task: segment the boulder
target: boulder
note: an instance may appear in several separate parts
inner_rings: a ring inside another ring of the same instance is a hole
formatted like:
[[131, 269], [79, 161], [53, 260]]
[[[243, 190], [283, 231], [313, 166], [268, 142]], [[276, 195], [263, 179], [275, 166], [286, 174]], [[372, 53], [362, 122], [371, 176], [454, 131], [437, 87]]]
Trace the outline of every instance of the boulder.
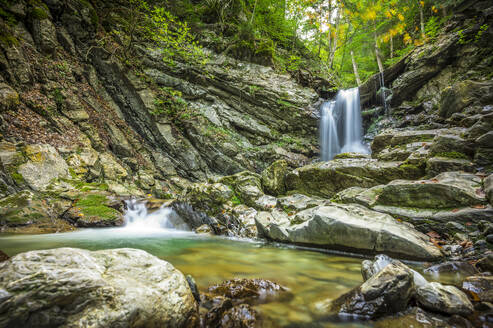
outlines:
[[0, 112], [5, 110], [14, 109], [18, 104], [19, 106], [19, 96], [17, 92], [12, 88], [8, 85], [4, 83], [0, 83]]
[[41, 52], [48, 53], [53, 53], [58, 45], [56, 33], [56, 28], [48, 17], [49, 11], [41, 6], [33, 9], [37, 14], [37, 18], [36, 16], [32, 21], [32, 32], [34, 40]]
[[122, 213], [114, 208], [120, 208], [121, 202], [106, 193], [92, 193], [80, 194], [74, 203], [72, 207], [63, 214], [63, 218], [79, 227], [97, 227], [118, 226], [123, 225], [124, 221]]
[[453, 286], [445, 286], [437, 282], [432, 282], [420, 287], [416, 289], [416, 299], [419, 305], [428, 310], [438, 312], [446, 313], [452, 315], [456, 314], [466, 316], [473, 312], [473, 306], [465, 294], [457, 288]]
[[395, 255], [402, 258], [426, 260], [435, 260], [441, 257], [440, 250], [428, 242], [429, 238], [425, 235], [415, 230], [408, 225], [394, 220], [391, 216], [370, 210], [360, 205], [352, 204], [346, 205], [329, 203], [324, 205], [304, 210], [291, 217], [279, 215], [275, 215], [276, 211], [268, 212], [259, 212], [256, 218], [257, 228], [260, 236], [273, 240], [288, 243], [307, 245], [315, 247], [346, 250], [366, 254], [382, 253]]
[[493, 205], [493, 174], [492, 174], [485, 178], [483, 182], [484, 186], [484, 190], [488, 199], [490, 204]]
[[412, 273], [406, 266], [399, 263], [391, 263], [379, 272], [367, 280], [362, 285], [343, 295], [331, 303], [329, 308], [329, 312], [341, 315], [348, 315], [372, 319], [391, 314], [397, 313], [406, 309], [410, 303], [413, 293], [414, 286]]
[[84, 326], [99, 327], [127, 327], [131, 326], [154, 327], [190, 327], [198, 323], [196, 303], [185, 277], [170, 264], [141, 250], [131, 249], [115, 249], [90, 252], [86, 250], [70, 248], [60, 248], [18, 254], [7, 261], [0, 263], [0, 291], [2, 296], [0, 303], [2, 310], [0, 317], [0, 327], [35, 327], [60, 326], [80, 327]]
[[426, 161], [426, 176], [434, 176], [443, 172], [456, 171], [474, 172], [475, 168], [474, 163], [467, 159], [459, 158], [442, 157], [435, 157], [431, 158]]
[[126, 178], [128, 174], [126, 170], [119, 164], [111, 153], [101, 153], [99, 157], [105, 179], [116, 181]]
[[485, 204], [486, 200], [481, 192], [481, 179], [475, 175], [462, 172], [445, 172], [429, 180], [420, 180], [416, 181], [398, 180], [393, 181], [386, 185], [378, 186], [369, 189], [356, 196], [360, 202], [368, 206], [373, 207], [378, 205], [404, 207], [427, 209], [446, 209]]
[[255, 207], [257, 199], [264, 195], [262, 188], [261, 176], [255, 173], [247, 171], [243, 171], [234, 175], [221, 178], [218, 182], [229, 186], [233, 189], [235, 193], [242, 202], [249, 206]]
[[472, 147], [463, 139], [459, 136], [453, 135], [439, 135], [434, 138], [432, 145], [430, 147], [430, 154], [433, 155], [454, 154], [458, 157], [465, 159], [467, 159], [469, 155], [472, 155], [473, 151]]
[[373, 159], [340, 159], [326, 162], [320, 162], [312, 164], [296, 169], [288, 174], [286, 178], [286, 185], [288, 190], [292, 193], [296, 192], [308, 195], [313, 195], [325, 197], [331, 197], [340, 191], [353, 186], [366, 187], [366, 188], [387, 183], [395, 179], [416, 179], [422, 176], [423, 172], [417, 167], [412, 165], [403, 165], [399, 162], [380, 162]]
[[478, 275], [468, 277], [463, 281], [462, 285], [462, 289], [470, 293], [473, 299], [485, 302], [493, 302], [493, 276]]
[[26, 163], [20, 165], [17, 171], [31, 188], [36, 191], [44, 191], [55, 179], [68, 177], [68, 165], [53, 146], [46, 144], [34, 144], [25, 147], [24, 151], [28, 159]]
[[215, 183], [211, 184], [207, 183], [196, 183], [187, 187], [182, 196], [182, 200], [193, 206], [196, 210], [200, 210], [206, 212], [212, 216], [218, 215], [223, 205], [234, 198], [234, 192], [229, 186], [219, 183]]
[[289, 196], [278, 198], [278, 203], [280, 207], [286, 211], [296, 211], [296, 212], [321, 205], [326, 201], [322, 198], [314, 197], [309, 197], [305, 195], [299, 194], [294, 194]]
[[284, 194], [286, 190], [285, 183], [285, 177], [288, 172], [287, 162], [283, 160], [280, 160], [273, 163], [266, 169], [262, 172], [261, 179], [263, 189], [266, 193], [271, 195], [276, 196]]

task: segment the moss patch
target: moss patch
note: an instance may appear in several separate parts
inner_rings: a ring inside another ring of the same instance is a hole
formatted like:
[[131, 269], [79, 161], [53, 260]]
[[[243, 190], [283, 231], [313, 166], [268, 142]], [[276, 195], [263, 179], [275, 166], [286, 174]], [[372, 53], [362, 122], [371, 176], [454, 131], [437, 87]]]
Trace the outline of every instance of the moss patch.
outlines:
[[102, 219], [109, 220], [114, 220], [120, 217], [121, 213], [116, 210], [107, 206], [106, 207], [107, 200], [106, 196], [98, 194], [90, 194], [77, 201], [75, 205], [78, 210], [82, 215], [80, 216], [93, 217], [98, 217]]
[[441, 157], [457, 159], [469, 159], [469, 157], [463, 153], [457, 152], [453, 151], [455, 152], [444, 152], [438, 153], [437, 152], [436, 157]]

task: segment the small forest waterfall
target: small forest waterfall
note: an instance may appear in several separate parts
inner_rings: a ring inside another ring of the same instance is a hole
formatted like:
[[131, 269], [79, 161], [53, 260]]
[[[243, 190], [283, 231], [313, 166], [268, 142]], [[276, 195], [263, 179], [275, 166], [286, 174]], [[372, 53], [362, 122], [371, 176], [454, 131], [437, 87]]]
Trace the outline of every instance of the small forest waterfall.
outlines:
[[321, 156], [321, 161], [327, 161], [333, 159], [335, 155], [346, 152], [367, 153], [369, 152], [368, 148], [362, 143], [362, 122], [360, 106], [359, 89], [358, 87], [346, 90], [340, 90], [335, 98], [337, 99], [324, 102], [321, 107], [320, 134]]
[[132, 199], [126, 201], [127, 209], [124, 215], [125, 221], [126, 223], [124, 228], [129, 230], [138, 231], [147, 231], [167, 229], [182, 230], [190, 230], [187, 224], [170, 208], [162, 206], [162, 207], [153, 212], [149, 213], [145, 202]]

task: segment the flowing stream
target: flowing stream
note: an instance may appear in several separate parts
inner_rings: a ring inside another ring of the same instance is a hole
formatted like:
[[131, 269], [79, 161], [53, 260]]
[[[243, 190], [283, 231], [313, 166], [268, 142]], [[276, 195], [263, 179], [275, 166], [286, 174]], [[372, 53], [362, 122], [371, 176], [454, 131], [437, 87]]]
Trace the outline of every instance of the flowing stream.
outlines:
[[294, 295], [293, 299], [258, 305], [256, 309], [265, 317], [276, 323], [281, 327], [372, 327], [372, 322], [345, 322], [315, 315], [315, 304], [328, 299], [334, 299], [360, 284], [362, 280], [360, 271], [362, 260], [339, 253], [318, 252], [308, 249], [257, 241], [196, 234], [186, 230], [187, 226], [171, 209], [163, 207], [149, 214], [144, 203], [131, 200], [127, 204], [128, 209], [125, 215], [127, 223], [125, 227], [113, 228], [83, 229], [74, 232], [39, 235], [3, 234], [0, 238], [0, 249], [11, 256], [25, 251], [63, 247], [74, 247], [92, 250], [130, 247], [144, 250], [172, 264], [185, 274], [192, 274], [202, 292], [210, 285], [234, 278], [258, 278], [269, 279], [289, 288]]
[[359, 88], [353, 88], [346, 90], [340, 90], [335, 98], [337, 99], [324, 102], [321, 107], [320, 134], [321, 156], [321, 161], [327, 161], [333, 159], [338, 153], [353, 152], [367, 154], [369, 151], [362, 141], [363, 130], [360, 105]]

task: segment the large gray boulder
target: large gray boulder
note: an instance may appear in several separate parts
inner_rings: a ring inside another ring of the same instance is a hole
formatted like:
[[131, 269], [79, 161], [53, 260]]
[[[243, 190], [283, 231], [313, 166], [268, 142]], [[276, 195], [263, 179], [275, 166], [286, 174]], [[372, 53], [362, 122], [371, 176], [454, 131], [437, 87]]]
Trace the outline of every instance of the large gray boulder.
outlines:
[[411, 181], [405, 180], [395, 180], [386, 185], [374, 187], [361, 193], [359, 198], [360, 202], [371, 207], [378, 205], [406, 207], [425, 209], [447, 209], [460, 207], [464, 207], [486, 203], [486, 198], [478, 191], [481, 191], [481, 179], [473, 174], [461, 172], [447, 172], [436, 176], [432, 179], [426, 180]]
[[416, 289], [416, 298], [419, 305], [426, 309], [436, 312], [443, 312], [452, 315], [456, 314], [465, 316], [471, 314], [473, 311], [473, 306], [465, 294], [457, 288], [453, 286], [445, 286], [437, 282], [432, 282], [420, 287]]
[[70, 248], [50, 249], [19, 254], [0, 264], [0, 327], [127, 327], [190, 327], [197, 323], [196, 303], [185, 277], [170, 264], [141, 250], [131, 249], [116, 249], [90, 252], [86, 250]]
[[414, 284], [413, 281], [413, 275], [409, 268], [400, 263], [391, 263], [360, 286], [343, 295], [330, 304], [329, 312], [336, 313], [340, 315], [349, 315], [358, 316], [366, 318], [377, 318], [386, 315], [400, 312], [406, 309], [413, 295]]
[[286, 176], [286, 185], [288, 191], [296, 192], [308, 195], [314, 195], [326, 197], [331, 197], [338, 192], [347, 188], [355, 186], [364, 187], [372, 187], [380, 184], [384, 184], [396, 179], [419, 179], [424, 173], [419, 168], [413, 165], [404, 165], [400, 162], [380, 162], [373, 159], [351, 159], [339, 159], [326, 162], [320, 162], [308, 165], [294, 170]]
[[422, 260], [435, 260], [441, 257], [440, 250], [428, 242], [428, 237], [412, 228], [408, 225], [394, 220], [391, 216], [370, 210], [360, 205], [354, 204], [345, 205], [332, 203], [304, 210], [291, 217], [276, 215], [274, 211], [270, 212], [259, 212], [256, 218], [256, 224], [260, 236], [273, 240], [289, 243], [302, 244], [323, 248], [348, 250], [365, 254], [384, 253], [403, 258]]

